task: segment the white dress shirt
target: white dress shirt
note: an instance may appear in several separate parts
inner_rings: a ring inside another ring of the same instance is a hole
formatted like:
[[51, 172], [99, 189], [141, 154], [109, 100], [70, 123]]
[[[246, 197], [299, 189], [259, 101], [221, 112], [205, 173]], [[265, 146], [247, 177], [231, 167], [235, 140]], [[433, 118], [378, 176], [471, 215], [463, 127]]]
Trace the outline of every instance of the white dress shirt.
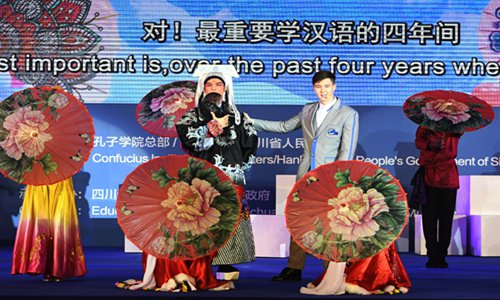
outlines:
[[324, 105], [320, 103], [316, 113], [316, 125], [318, 129], [330, 110], [332, 109], [338, 98], [334, 97], [334, 100], [330, 103], [328, 105]]

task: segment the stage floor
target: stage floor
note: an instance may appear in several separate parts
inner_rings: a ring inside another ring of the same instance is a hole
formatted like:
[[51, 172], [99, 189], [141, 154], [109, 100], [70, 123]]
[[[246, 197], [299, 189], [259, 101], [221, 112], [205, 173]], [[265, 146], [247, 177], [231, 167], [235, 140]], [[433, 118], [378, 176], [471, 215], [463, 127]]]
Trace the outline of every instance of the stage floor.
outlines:
[[[114, 286], [115, 281], [141, 277], [141, 255], [136, 253], [124, 253], [121, 248], [84, 248], [84, 249], [88, 271], [87, 276], [80, 278], [73, 278], [57, 283], [49, 283], [41, 281], [41, 276], [17, 275], [10, 275], [12, 253], [10, 248], [0, 248], [0, 297], [5, 300], [7, 297], [47, 299], [61, 298], [70, 299], [114, 297], [125, 298], [133, 297], [191, 299], [322, 299], [326, 296], [307, 296], [299, 293], [299, 289], [320, 274], [323, 268], [321, 262], [313, 257], [308, 258], [302, 282], [271, 282], [270, 278], [278, 273], [286, 264], [286, 258], [259, 258], [254, 262], [238, 266], [241, 272], [240, 278], [236, 283], [236, 290], [221, 292], [200, 292], [171, 294], [163, 292], [121, 290]], [[410, 299], [500, 299], [500, 257], [452, 256], [448, 258], [449, 269], [428, 269], [424, 267], [427, 258], [411, 253], [401, 253], [401, 258], [407, 269], [413, 287], [407, 295], [385, 295], [363, 296], [352, 295], [328, 296], [328, 298], [337, 297], [344, 299], [366, 299], [372, 297], [379, 299], [391, 298]]]

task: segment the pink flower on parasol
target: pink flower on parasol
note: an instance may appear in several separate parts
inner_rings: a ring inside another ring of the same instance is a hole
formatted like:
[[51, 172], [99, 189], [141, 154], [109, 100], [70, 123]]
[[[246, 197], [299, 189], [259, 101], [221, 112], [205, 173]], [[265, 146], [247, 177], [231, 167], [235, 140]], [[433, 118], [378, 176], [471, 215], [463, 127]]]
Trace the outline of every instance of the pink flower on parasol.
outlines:
[[189, 103], [193, 102], [195, 94], [192, 90], [185, 88], [172, 88], [164, 91], [164, 95], [152, 99], [150, 107], [153, 112], [160, 110], [165, 115], [173, 113], [180, 109], [182, 110], [186, 110]]
[[189, 232], [192, 234], [202, 234], [206, 232], [208, 228], [218, 223], [221, 215], [220, 211], [211, 206], [217, 196], [222, 195], [207, 181], [194, 178], [190, 184], [183, 182], [176, 182], [170, 187], [167, 193], [167, 199], [161, 202], [161, 207], [171, 209], [166, 217], [172, 221], [175, 228], [182, 232]]
[[365, 192], [359, 187], [349, 187], [341, 190], [337, 197], [328, 200], [328, 204], [334, 208], [328, 212], [328, 218], [331, 220], [329, 225], [333, 233], [342, 234], [344, 239], [354, 241], [361, 238], [374, 236], [380, 227], [374, 218], [382, 212], [388, 212], [389, 208], [385, 202], [385, 196], [373, 188]]
[[438, 99], [436, 100], [427, 102], [425, 107], [422, 108], [422, 112], [431, 120], [435, 121], [439, 121], [444, 118], [448, 119], [454, 124], [456, 124], [467, 121], [471, 116], [471, 115], [467, 113], [469, 111], [469, 107], [465, 104], [458, 102], [453, 99]]
[[46, 142], [52, 139], [52, 136], [44, 131], [49, 127], [49, 123], [43, 120], [45, 117], [41, 111], [32, 111], [30, 107], [22, 107], [16, 112], [8, 116], [3, 123], [3, 127], [9, 132], [4, 141], [0, 142], [0, 146], [5, 150], [7, 155], [12, 158], [19, 161], [22, 157], [23, 154], [30, 158], [36, 157], [43, 152]]
[[435, 131], [455, 133], [461, 133], [476, 130], [488, 125], [494, 119], [494, 112], [491, 106], [486, 102], [474, 96], [462, 92], [442, 90], [433, 90], [431, 91], [426, 91], [413, 95], [406, 100], [403, 106], [403, 111], [408, 118], [417, 124], [431, 129]]
[[136, 110], [136, 117], [139, 124], [147, 131], [156, 135], [168, 137], [176, 137], [177, 133], [175, 127], [175, 122], [188, 110], [194, 108], [195, 102], [196, 83], [192, 81], [178, 81], [163, 85], [149, 92], [138, 104]]

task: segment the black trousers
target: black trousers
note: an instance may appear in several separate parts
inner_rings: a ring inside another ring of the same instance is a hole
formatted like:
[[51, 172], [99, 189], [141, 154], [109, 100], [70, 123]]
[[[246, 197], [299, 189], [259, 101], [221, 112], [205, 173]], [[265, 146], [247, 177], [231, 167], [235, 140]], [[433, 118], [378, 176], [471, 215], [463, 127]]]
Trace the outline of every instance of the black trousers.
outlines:
[[422, 216], [424, 236], [426, 243], [427, 255], [430, 259], [438, 261], [443, 260], [447, 254], [447, 250], [450, 244], [451, 238], [453, 218], [455, 209], [456, 201], [457, 189], [450, 189], [432, 188], [426, 186], [426, 205], [422, 205]]

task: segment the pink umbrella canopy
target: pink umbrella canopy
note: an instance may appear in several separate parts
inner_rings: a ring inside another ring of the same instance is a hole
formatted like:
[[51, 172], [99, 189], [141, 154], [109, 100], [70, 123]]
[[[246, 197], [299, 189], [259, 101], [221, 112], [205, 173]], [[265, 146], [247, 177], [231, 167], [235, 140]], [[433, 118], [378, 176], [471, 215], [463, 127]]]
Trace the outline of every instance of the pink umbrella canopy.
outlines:
[[128, 239], [140, 249], [153, 256], [175, 260], [193, 259], [211, 254], [225, 244], [234, 232], [239, 221], [239, 215], [241, 203], [237, 196], [236, 189], [227, 175], [215, 166], [204, 160], [186, 155], [169, 155], [159, 157], [142, 164], [129, 174], [120, 188], [116, 205], [118, 222]]
[[433, 90], [415, 94], [408, 98], [404, 103], [403, 110], [406, 116], [412, 121], [417, 124], [431, 129], [435, 131], [454, 133], [462, 133], [477, 130], [491, 123], [494, 118], [494, 112], [491, 105], [474, 96], [462, 92], [443, 90]]
[[354, 261], [370, 257], [385, 249], [398, 238], [407, 222], [408, 216], [408, 210], [405, 192], [397, 180], [387, 171], [371, 163], [351, 160], [353, 161], [338, 161], [318, 167], [304, 175], [294, 186], [288, 197], [285, 210], [286, 224], [295, 242], [307, 252], [321, 259], [341, 262]]
[[196, 82], [190, 81], [177, 81], [168, 84], [162, 85], [149, 92], [146, 96], [144, 96], [137, 106], [136, 111], [136, 118], [141, 127], [147, 131], [153, 134], [165, 137], [177, 137], [175, 126], [176, 121], [180, 119], [186, 111], [195, 107], [195, 102]]
[[0, 171], [9, 178], [19, 183], [34, 185], [48, 185], [67, 179], [79, 171], [88, 159], [93, 148], [94, 134], [93, 121], [87, 109], [76, 97], [58, 88], [45, 86], [29, 88], [13, 94], [0, 103]]

